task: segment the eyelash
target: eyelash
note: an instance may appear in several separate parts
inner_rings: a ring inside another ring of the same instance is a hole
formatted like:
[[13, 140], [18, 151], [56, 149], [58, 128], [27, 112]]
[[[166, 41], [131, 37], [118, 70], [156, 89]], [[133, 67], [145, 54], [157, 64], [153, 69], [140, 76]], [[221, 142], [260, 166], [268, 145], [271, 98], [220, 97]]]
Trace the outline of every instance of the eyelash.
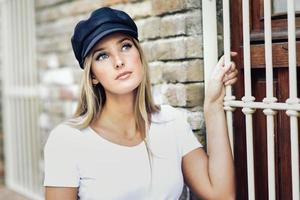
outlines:
[[[102, 56], [108, 56], [106, 52], [101, 52], [103, 53], [99, 53], [96, 58], [96, 60], [103, 60], [106, 58], [101, 59]], [[125, 47], [127, 48], [124, 50], [130, 49], [132, 46], [132, 44], [131, 44], [127, 42], [128, 43], [125, 43], [123, 44], [121, 49], [123, 50], [124, 46]]]
[[124, 46], [123, 44], [122, 49], [125, 47], [130, 49], [132, 46], [132, 44], [128, 43], [124, 43]]
[[104, 60], [100, 58], [105, 55], [107, 56], [107, 54], [105, 53], [99, 53], [96, 58], [96, 60]]

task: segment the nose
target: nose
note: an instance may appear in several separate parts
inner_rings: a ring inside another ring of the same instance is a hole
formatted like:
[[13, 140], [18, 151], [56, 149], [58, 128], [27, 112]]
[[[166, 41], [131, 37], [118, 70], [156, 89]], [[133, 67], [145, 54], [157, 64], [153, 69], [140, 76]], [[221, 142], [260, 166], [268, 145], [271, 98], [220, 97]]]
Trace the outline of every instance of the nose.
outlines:
[[116, 55], [115, 58], [115, 69], [117, 69], [121, 68], [125, 66], [124, 62], [120, 55]]

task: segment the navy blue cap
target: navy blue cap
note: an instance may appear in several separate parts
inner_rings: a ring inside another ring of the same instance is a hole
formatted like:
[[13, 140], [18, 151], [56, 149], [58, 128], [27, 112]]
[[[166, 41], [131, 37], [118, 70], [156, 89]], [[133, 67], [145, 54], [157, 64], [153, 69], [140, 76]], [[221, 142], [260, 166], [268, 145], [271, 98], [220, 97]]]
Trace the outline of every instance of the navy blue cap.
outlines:
[[102, 7], [92, 12], [89, 18], [85, 20], [80, 21], [75, 27], [73, 35], [71, 39], [72, 46], [75, 56], [78, 61], [81, 68], [83, 69], [84, 61], [85, 58], [96, 44], [103, 38], [108, 35], [117, 32], [121, 32], [129, 35], [138, 40], [138, 32], [137, 27], [135, 23], [131, 17], [126, 13], [120, 10], [113, 9], [108, 7]]

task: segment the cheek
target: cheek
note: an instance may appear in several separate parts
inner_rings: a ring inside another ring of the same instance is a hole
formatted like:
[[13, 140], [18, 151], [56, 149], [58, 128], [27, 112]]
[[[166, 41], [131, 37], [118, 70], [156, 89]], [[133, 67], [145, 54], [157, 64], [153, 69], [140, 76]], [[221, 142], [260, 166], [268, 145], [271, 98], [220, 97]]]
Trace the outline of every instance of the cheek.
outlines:
[[101, 66], [93, 65], [92, 67], [92, 71], [96, 78], [102, 85], [106, 83], [111, 75], [110, 75], [109, 71], [107, 71], [105, 67]]
[[136, 66], [136, 70], [138, 71], [141, 76], [143, 76], [144, 72], [142, 62], [140, 58], [140, 56], [138, 52], [138, 50], [135, 55], [132, 57], [134, 58], [133, 61], [133, 65]]

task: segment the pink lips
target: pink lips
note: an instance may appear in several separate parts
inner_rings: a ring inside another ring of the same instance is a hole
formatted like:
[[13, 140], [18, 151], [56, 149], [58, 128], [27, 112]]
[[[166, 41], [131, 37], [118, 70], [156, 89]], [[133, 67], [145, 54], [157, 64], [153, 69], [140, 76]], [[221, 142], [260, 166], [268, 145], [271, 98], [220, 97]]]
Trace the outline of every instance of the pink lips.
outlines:
[[116, 80], [122, 80], [126, 79], [130, 76], [132, 72], [128, 71], [124, 71], [126, 72], [123, 72], [117, 75]]

